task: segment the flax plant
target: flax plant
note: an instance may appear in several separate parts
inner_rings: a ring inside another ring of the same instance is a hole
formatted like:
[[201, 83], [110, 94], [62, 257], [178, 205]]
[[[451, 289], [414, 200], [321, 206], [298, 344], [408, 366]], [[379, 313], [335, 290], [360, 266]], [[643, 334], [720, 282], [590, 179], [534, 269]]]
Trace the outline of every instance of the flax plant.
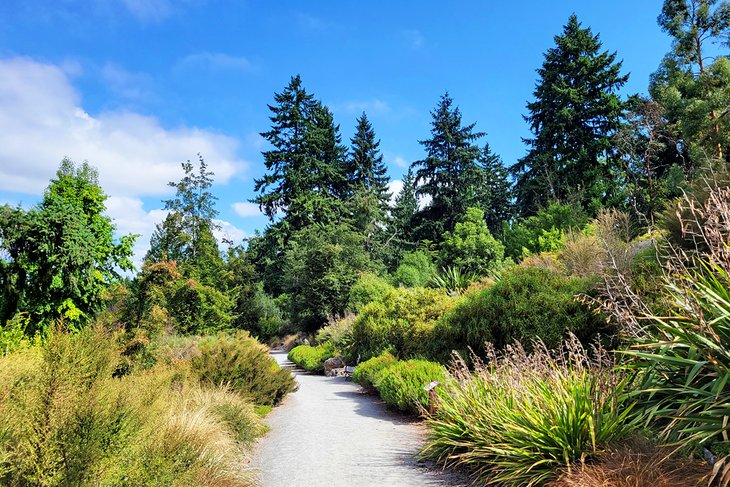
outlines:
[[621, 399], [627, 384], [627, 377], [615, 371], [613, 358], [603, 349], [597, 347], [591, 355], [575, 337], [570, 337], [559, 350], [550, 351], [540, 341], [534, 345], [534, 351], [528, 354], [521, 345], [514, 345], [498, 355], [491, 348], [486, 364], [474, 357], [475, 369], [470, 372], [464, 360], [457, 357], [451, 368], [451, 377], [442, 388], [436, 413], [426, 421], [431, 431], [427, 445], [420, 453], [446, 466], [462, 466], [472, 470], [480, 481], [487, 485], [527, 486], [540, 485], [555, 478], [560, 467], [570, 469], [575, 462], [582, 462], [604, 451], [608, 445], [625, 438], [639, 426], [631, 404]]

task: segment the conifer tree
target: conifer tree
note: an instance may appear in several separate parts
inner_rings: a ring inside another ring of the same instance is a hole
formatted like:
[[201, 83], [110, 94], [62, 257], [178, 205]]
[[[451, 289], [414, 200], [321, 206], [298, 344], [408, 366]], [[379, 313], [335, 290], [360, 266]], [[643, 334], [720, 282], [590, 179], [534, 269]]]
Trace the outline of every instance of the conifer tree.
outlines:
[[273, 146], [272, 150], [263, 152], [265, 166], [268, 172], [261, 178], [255, 180], [255, 191], [261, 193], [251, 201], [259, 204], [266, 215], [273, 221], [277, 213], [282, 213], [287, 223], [289, 235], [314, 222], [323, 223], [340, 218], [341, 206], [337, 199], [344, 187], [344, 161], [346, 150], [342, 145], [338, 126], [334, 124], [332, 113], [303, 88], [301, 79], [298, 75], [291, 78], [289, 85], [280, 93], [274, 94], [276, 105], [270, 105], [272, 128], [260, 134]]
[[611, 136], [619, 127], [624, 105], [616, 93], [627, 82], [628, 76], [621, 74], [622, 63], [616, 61], [616, 52], [601, 51], [602, 45], [598, 35], [594, 35], [589, 28], [584, 28], [573, 14], [560, 35], [555, 37], [555, 46], [547, 50], [542, 67], [537, 70], [539, 77], [534, 92], [534, 100], [527, 105], [529, 113], [525, 118], [534, 137], [524, 140], [529, 146], [529, 153], [510, 169], [516, 178], [517, 207], [522, 215], [533, 214], [549, 202], [573, 200], [584, 208], [594, 211], [608, 198], [608, 190], [602, 182], [610, 180], [611, 158]]
[[486, 134], [474, 131], [475, 124], [462, 125], [462, 117], [459, 108], [453, 106], [453, 100], [447, 92], [441, 97], [437, 106], [432, 113], [431, 138], [419, 142], [426, 149], [426, 158], [411, 164], [415, 170], [416, 195], [423, 198], [430, 198], [429, 203], [417, 213], [415, 220], [417, 236], [437, 243], [442, 239], [444, 232], [452, 230], [458, 218], [471, 206], [479, 203], [483, 179], [483, 171], [479, 164], [481, 151], [475, 142]]
[[411, 169], [409, 168], [402, 181], [403, 185], [395, 200], [395, 206], [392, 208], [388, 231], [388, 239], [389, 245], [395, 250], [390, 254], [389, 264], [396, 264], [400, 259], [400, 254], [404, 251], [412, 250], [416, 247], [415, 238], [413, 231], [413, 223], [415, 215], [418, 209], [418, 202], [415, 190], [415, 178]]
[[513, 205], [511, 193], [512, 188], [508, 178], [508, 173], [499, 156], [491, 151], [490, 146], [486, 143], [482, 150], [481, 161], [484, 179], [480, 193], [481, 195], [480, 206], [484, 211], [485, 222], [491, 233], [495, 235], [501, 232], [502, 222], [510, 220], [513, 214]]
[[357, 121], [357, 126], [355, 134], [351, 140], [351, 145], [347, 168], [348, 185], [352, 191], [363, 189], [371, 192], [376, 196], [380, 206], [384, 211], [388, 208], [391, 197], [388, 187], [389, 178], [387, 174], [387, 168], [383, 161], [383, 157], [379, 149], [380, 141], [376, 140], [373, 128], [364, 111]]

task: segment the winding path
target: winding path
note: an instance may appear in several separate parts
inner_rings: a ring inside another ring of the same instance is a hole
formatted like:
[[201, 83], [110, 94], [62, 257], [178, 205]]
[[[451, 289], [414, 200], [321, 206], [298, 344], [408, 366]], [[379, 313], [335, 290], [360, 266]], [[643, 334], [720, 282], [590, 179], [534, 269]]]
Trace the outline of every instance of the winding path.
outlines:
[[[300, 387], [298, 391], [288, 396], [281, 405], [273, 410], [266, 419], [272, 431], [259, 441], [253, 460], [263, 487], [369, 487], [373, 486], [422, 487], [464, 486], [468, 484], [465, 480], [413, 458], [423, 441], [424, 429], [412, 420], [391, 412], [374, 396], [363, 394], [359, 386], [342, 378], [329, 378], [293, 370]], [[284, 352], [271, 353], [282, 366], [292, 367]]]

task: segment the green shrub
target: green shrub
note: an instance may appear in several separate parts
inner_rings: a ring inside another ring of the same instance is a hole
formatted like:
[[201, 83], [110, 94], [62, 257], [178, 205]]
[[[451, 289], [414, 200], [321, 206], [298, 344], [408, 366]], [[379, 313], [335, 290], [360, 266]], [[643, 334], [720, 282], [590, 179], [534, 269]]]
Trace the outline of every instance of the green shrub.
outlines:
[[558, 476], [560, 467], [569, 469], [572, 464], [581, 463], [604, 451], [606, 447], [622, 441], [642, 424], [641, 418], [633, 414], [633, 405], [624, 399], [628, 381], [627, 377], [616, 372], [610, 355], [600, 348], [592, 358], [574, 337], [565, 348], [551, 352], [542, 345], [529, 355], [522, 347], [511, 347], [501, 355], [490, 354], [488, 366], [475, 359], [475, 369], [472, 373], [463, 361], [451, 368], [452, 375], [439, 390], [439, 401], [434, 415], [426, 420], [431, 433], [422, 454], [446, 466], [460, 466], [472, 469], [482, 484], [489, 485], [522, 486], [542, 485]]
[[416, 414], [428, 409], [429, 403], [429, 393], [423, 388], [433, 381], [443, 382], [446, 370], [440, 364], [423, 360], [412, 359], [405, 361], [398, 361], [380, 371], [376, 376], [376, 387], [379, 394], [387, 404], [402, 411]]
[[350, 290], [348, 306], [352, 311], [360, 312], [364, 306], [381, 298], [387, 292], [393, 287], [385, 280], [373, 273], [362, 273]]
[[491, 342], [498, 350], [517, 341], [529, 348], [533, 340], [540, 339], [550, 348], [558, 347], [567, 332], [574, 333], [583, 343], [588, 343], [601, 331], [606, 329], [606, 321], [575, 299], [576, 295], [592, 292], [592, 281], [584, 278], [566, 277], [550, 269], [518, 266], [506, 271], [492, 287], [466, 295], [460, 303], [437, 324], [435, 334], [440, 338], [444, 348], [441, 357], [447, 357], [452, 349], [465, 353], [469, 347], [481, 356], [486, 342]]
[[349, 361], [355, 362], [357, 357], [353, 355], [353, 337], [352, 333], [355, 317], [353, 314], [349, 314], [342, 318], [337, 320], [319, 330], [316, 335], [316, 343], [323, 344], [328, 342], [342, 355]]
[[425, 287], [429, 282], [436, 268], [432, 258], [427, 252], [421, 250], [405, 254], [402, 258], [399, 265], [393, 275], [392, 281], [395, 286], [408, 287]]
[[397, 360], [388, 352], [385, 353], [361, 363], [355, 368], [353, 375], [353, 381], [367, 388], [374, 388], [378, 382], [380, 375], [383, 370], [396, 363]]
[[502, 229], [505, 252], [505, 256], [515, 259], [521, 259], [529, 255], [542, 252], [552, 252], [560, 249], [563, 245], [564, 232], [570, 229], [581, 230], [588, 222], [588, 218], [584, 211], [579, 207], [557, 203], [551, 203], [545, 208], [540, 210], [536, 215], [510, 223], [505, 222]]
[[300, 345], [292, 349], [288, 355], [289, 360], [308, 371], [318, 373], [324, 371], [324, 362], [335, 355], [335, 349], [332, 343], [328, 342], [314, 347], [309, 345]]
[[441, 243], [439, 256], [442, 266], [458, 268], [465, 273], [483, 277], [500, 268], [504, 257], [504, 245], [492, 236], [485, 222], [483, 210], [477, 207], [470, 207], [455, 225], [453, 232], [446, 232]]
[[255, 483], [240, 461], [243, 450], [264, 428], [253, 407], [240, 396], [221, 388], [202, 387], [189, 379], [185, 369], [161, 364], [150, 369], [119, 376], [119, 367], [123, 360], [111, 337], [89, 330], [73, 335], [51, 331], [43, 345], [10, 354], [0, 359], [0, 454], [0, 484], [11, 486], [38, 485], [54, 486], [141, 485], [178, 485], [249, 486]]
[[388, 351], [401, 359], [420, 355], [427, 356], [432, 349], [433, 331], [436, 320], [453, 307], [457, 299], [448, 296], [443, 290], [420, 288], [398, 288], [388, 292], [381, 299], [366, 306], [353, 322], [353, 354], [358, 355], [364, 360]]
[[200, 338], [196, 342], [198, 352], [192, 357], [191, 364], [192, 373], [202, 382], [217, 385], [223, 384], [246, 397], [256, 404], [265, 405], [276, 405], [290, 392], [296, 389], [296, 383], [289, 371], [278, 366], [275, 360], [268, 355], [268, 349], [244, 331], [239, 331], [234, 335], [222, 334]]

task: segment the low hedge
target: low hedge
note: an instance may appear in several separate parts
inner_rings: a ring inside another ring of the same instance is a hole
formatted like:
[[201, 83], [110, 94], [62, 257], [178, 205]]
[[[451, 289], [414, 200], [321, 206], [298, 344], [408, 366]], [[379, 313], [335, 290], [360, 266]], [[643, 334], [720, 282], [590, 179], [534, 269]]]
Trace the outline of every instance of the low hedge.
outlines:
[[324, 371], [324, 362], [335, 355], [335, 349], [333, 344], [327, 342], [318, 346], [302, 345], [293, 348], [288, 355], [289, 360], [308, 371], [318, 373]]
[[405, 361], [398, 361], [380, 371], [377, 375], [376, 387], [379, 394], [386, 404], [402, 411], [417, 414], [429, 407], [429, 393], [423, 388], [433, 381], [443, 382], [446, 372], [444, 367], [437, 363], [423, 360], [412, 359]]
[[374, 357], [358, 365], [353, 374], [353, 381], [367, 388], [375, 388], [380, 375], [383, 370], [396, 363], [398, 361], [391, 354], [387, 352], [379, 356]]

